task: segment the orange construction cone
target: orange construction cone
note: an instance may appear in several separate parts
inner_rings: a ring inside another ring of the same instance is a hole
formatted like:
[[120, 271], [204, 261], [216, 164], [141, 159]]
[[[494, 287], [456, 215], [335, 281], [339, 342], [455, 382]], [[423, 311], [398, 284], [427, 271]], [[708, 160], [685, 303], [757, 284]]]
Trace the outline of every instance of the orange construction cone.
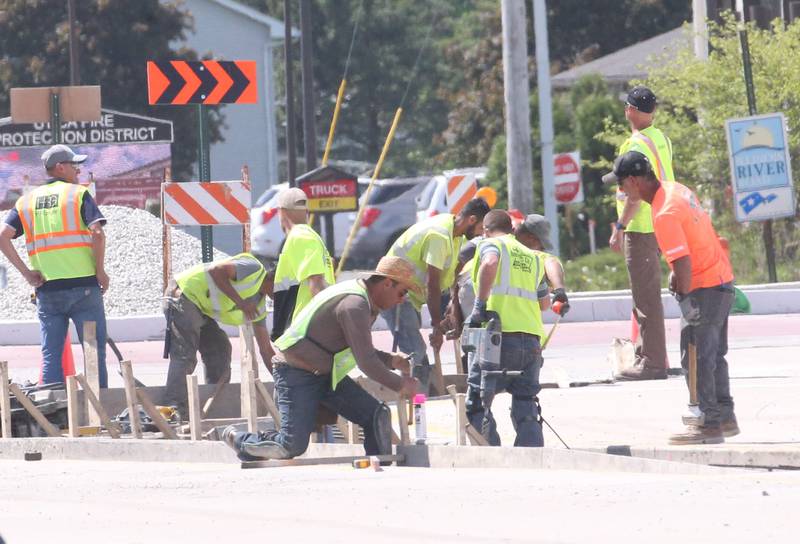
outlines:
[[[75, 375], [75, 369], [71, 346], [70, 333], [68, 329], [66, 336], [62, 355], [62, 369], [65, 382], [66, 381], [65, 377]], [[43, 383], [43, 364], [40, 368], [39, 383]]]

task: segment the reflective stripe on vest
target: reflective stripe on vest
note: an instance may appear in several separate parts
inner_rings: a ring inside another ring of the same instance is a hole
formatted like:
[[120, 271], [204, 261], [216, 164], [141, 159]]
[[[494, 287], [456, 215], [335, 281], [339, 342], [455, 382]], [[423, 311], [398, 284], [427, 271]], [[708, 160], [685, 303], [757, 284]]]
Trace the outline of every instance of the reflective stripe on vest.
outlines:
[[[245, 258], [251, 259], [259, 264], [259, 270], [247, 276], [241, 280], [231, 280], [231, 284], [241, 298], [246, 300], [258, 295], [261, 286], [266, 275], [266, 270], [253, 256], [246, 253], [242, 253], [219, 262], [200, 264], [194, 266], [176, 276], [176, 282], [185, 296], [190, 300], [205, 314], [223, 323], [233, 325], [241, 325], [246, 321], [243, 312], [237, 308], [234, 302], [218, 288], [210, 273], [211, 266], [236, 259]], [[259, 321], [266, 317], [266, 310], [264, 306], [254, 321]], [[265, 304], [262, 297], [260, 305]]]
[[[619, 149], [619, 155], [631, 150], [639, 151], [647, 157], [660, 181], [675, 181], [672, 165], [671, 141], [657, 128], [650, 126], [631, 135]], [[653, 233], [652, 213], [650, 205], [642, 201], [639, 205], [639, 209], [628, 223], [626, 227], [626, 232], [646, 233]], [[626, 199], [624, 193], [617, 190], [617, 214], [621, 217]]]
[[503, 332], [522, 332], [542, 337], [544, 332], [538, 300], [537, 289], [544, 277], [543, 253], [531, 250], [522, 245], [511, 235], [505, 235], [501, 237], [486, 239], [479, 245], [473, 270], [473, 282], [477, 287], [480, 264], [479, 256], [482, 244], [491, 244], [499, 249], [500, 253], [497, 273], [487, 303], [487, 310], [496, 311], [500, 317]]
[[[329, 287], [318, 293], [304, 309], [298, 314], [289, 327], [275, 342], [275, 346], [282, 351], [290, 348], [306, 337], [310, 323], [317, 312], [325, 303], [339, 296], [351, 294], [362, 296], [369, 303], [369, 299], [366, 288], [357, 280], [348, 280]], [[357, 364], [350, 348], [346, 349], [334, 354], [331, 375], [331, 386], [334, 390], [337, 385]], [[367, 330], [365, 334], [371, 334]]]
[[19, 215], [25, 236], [26, 248], [33, 268], [42, 272], [47, 280], [62, 279], [93, 276], [95, 272], [91, 233], [81, 217], [81, 205], [86, 188], [80, 185], [57, 180], [36, 188], [18, 200], [15, 207]]

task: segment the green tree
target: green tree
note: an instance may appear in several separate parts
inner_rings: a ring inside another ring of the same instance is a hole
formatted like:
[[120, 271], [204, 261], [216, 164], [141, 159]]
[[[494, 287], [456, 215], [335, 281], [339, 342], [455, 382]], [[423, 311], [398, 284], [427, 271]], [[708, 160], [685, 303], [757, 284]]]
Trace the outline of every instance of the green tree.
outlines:
[[[196, 120], [194, 107], [148, 107], [146, 91], [146, 60], [196, 59], [197, 55], [187, 48], [172, 49], [170, 44], [184, 39], [184, 31], [191, 26], [191, 19], [182, 7], [153, 0], [139, 0], [132, 2], [121, 0], [82, 0], [75, 3], [80, 53], [80, 79], [82, 84], [102, 86], [102, 107], [170, 119], [174, 122], [176, 141], [173, 145], [173, 176], [177, 179], [189, 178], [196, 155]], [[11, 87], [60, 86], [69, 85], [69, 33], [66, 2], [58, 0], [3, 0], [0, 22], [0, 111], [9, 111], [8, 92]], [[219, 129], [223, 117], [214, 109], [210, 116], [210, 141], [221, 140]]]
[[[711, 52], [707, 61], [697, 60], [689, 47], [680, 52], [675, 61], [658, 64], [645, 83], [657, 91], [660, 103], [656, 121], [673, 142], [676, 178], [695, 189], [709, 210], [719, 233], [730, 240], [733, 266], [739, 281], [766, 281], [766, 262], [761, 223], [739, 223], [735, 221], [729, 183], [730, 177], [725, 127], [725, 119], [749, 115], [742, 69], [742, 59], [736, 21], [728, 14], [721, 24], [711, 24], [709, 28]], [[798, 150], [800, 146], [800, 135], [793, 125], [800, 116], [800, 60], [787, 52], [800, 50], [800, 22], [786, 25], [777, 20], [768, 31], [748, 25], [756, 100], [759, 112], [784, 112], [789, 125], [788, 140], [793, 170], [799, 171]], [[784, 281], [800, 279], [800, 270], [796, 265], [800, 243], [796, 226], [798, 216], [796, 212], [794, 218], [774, 221], [775, 245], [779, 279]], [[617, 126], [606, 131], [602, 137], [609, 142], [617, 141], [621, 128]]]

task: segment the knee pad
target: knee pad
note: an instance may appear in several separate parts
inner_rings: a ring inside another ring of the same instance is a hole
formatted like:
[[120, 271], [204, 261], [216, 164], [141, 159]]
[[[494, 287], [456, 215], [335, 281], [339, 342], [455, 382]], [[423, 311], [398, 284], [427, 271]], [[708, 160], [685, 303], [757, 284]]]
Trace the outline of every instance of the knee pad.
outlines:
[[379, 455], [388, 455], [392, 454], [392, 442], [391, 411], [385, 403], [380, 403], [373, 414], [373, 428]]

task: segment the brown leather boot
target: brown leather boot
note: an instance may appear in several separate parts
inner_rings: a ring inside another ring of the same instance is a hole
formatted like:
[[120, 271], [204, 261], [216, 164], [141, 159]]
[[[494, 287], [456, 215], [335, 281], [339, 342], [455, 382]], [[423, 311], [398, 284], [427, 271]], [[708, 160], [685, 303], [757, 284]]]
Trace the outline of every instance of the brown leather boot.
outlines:
[[655, 368], [644, 365], [641, 361], [637, 361], [632, 367], [625, 369], [620, 372], [615, 374], [614, 378], [619, 381], [653, 380], [667, 378], [667, 372], [665, 368]]
[[720, 425], [710, 426], [700, 426], [688, 425], [685, 432], [672, 435], [669, 440], [669, 444], [674, 445], [718, 444], [724, 442], [724, 437]]
[[722, 422], [720, 426], [724, 437], [728, 438], [740, 434], [740, 431], [736, 417], [732, 415], [732, 418]]

